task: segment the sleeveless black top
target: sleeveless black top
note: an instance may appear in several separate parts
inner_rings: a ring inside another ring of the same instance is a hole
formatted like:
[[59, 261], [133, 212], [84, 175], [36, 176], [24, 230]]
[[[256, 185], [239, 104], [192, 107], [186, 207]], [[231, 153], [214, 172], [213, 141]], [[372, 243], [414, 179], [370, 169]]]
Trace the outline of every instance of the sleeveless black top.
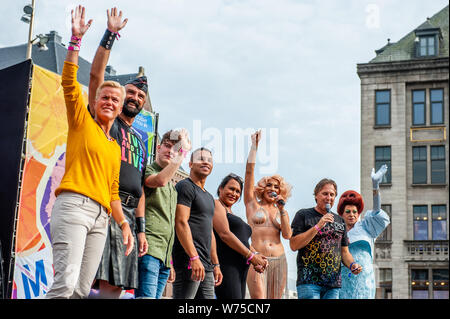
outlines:
[[[244, 268], [248, 267], [245, 257], [240, 254], [223, 242], [218, 234], [214, 231], [216, 239], [217, 252], [219, 259], [220, 265], [238, 265]], [[249, 240], [251, 236], [252, 230], [250, 226], [239, 217], [227, 212], [226, 214], [229, 225], [230, 231], [248, 248], [250, 247]]]

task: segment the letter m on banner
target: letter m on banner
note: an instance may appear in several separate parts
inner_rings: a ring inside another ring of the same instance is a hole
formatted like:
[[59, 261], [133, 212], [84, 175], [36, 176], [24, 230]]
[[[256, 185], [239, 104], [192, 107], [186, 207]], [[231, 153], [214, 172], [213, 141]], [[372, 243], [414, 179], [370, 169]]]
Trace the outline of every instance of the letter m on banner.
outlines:
[[[35, 272], [34, 277], [28, 265], [23, 265], [22, 274], [21, 272], [22, 277], [24, 293], [26, 299], [32, 299], [31, 293], [32, 290], [34, 297], [39, 296], [41, 291], [41, 286], [45, 294], [47, 290], [47, 280], [45, 272], [44, 262], [42, 259], [35, 262]], [[30, 290], [31, 287], [31, 291]]]

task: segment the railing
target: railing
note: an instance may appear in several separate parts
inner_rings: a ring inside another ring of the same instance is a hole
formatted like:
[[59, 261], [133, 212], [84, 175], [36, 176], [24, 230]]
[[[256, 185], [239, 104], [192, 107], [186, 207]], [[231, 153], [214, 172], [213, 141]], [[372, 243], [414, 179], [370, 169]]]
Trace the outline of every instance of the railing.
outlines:
[[404, 241], [407, 252], [406, 258], [410, 259], [417, 260], [448, 260], [449, 246], [449, 240], [425, 240], [421, 241], [417, 240], [406, 240]]

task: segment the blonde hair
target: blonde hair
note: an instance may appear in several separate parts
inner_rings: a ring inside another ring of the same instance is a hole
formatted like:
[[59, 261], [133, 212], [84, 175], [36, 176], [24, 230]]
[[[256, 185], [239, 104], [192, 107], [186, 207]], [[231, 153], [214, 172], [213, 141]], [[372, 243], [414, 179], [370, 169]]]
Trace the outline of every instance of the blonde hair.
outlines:
[[263, 192], [264, 192], [264, 189], [267, 185], [268, 181], [272, 179], [277, 181], [279, 183], [280, 191], [280, 195], [284, 197], [286, 200], [291, 196], [291, 192], [292, 186], [286, 182], [284, 178], [277, 174], [276, 175], [263, 177], [258, 181], [254, 191], [256, 197], [257, 197], [258, 201], [261, 201]]
[[121, 92], [122, 102], [124, 101], [126, 93], [125, 88], [118, 82], [109, 80], [104, 82], [97, 88], [96, 95], [95, 99], [97, 100], [99, 97], [101, 90], [106, 87], [119, 88]]

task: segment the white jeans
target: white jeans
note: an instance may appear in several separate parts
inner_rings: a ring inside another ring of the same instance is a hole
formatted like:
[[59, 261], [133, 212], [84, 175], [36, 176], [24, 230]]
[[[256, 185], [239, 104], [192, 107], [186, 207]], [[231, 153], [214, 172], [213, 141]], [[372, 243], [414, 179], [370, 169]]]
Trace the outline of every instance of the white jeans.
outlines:
[[109, 218], [106, 209], [97, 202], [81, 194], [70, 192], [63, 192], [57, 196], [52, 212], [50, 227], [53, 256], [53, 264], [55, 273], [53, 285], [47, 293], [45, 298], [84, 298], [88, 296], [100, 262], [105, 243]]

